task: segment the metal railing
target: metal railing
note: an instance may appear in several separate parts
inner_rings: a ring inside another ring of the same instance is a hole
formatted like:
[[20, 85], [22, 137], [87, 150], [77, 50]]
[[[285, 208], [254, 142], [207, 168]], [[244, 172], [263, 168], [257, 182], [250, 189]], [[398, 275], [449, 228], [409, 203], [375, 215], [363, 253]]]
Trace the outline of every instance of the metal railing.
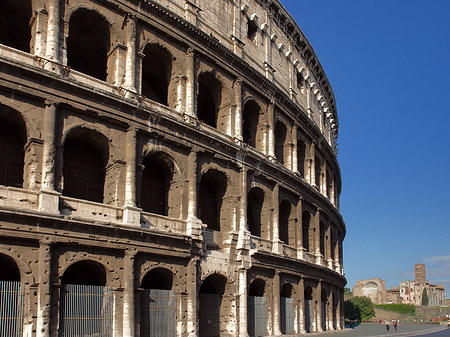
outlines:
[[24, 283], [13, 281], [0, 281], [0, 336], [17, 337], [21, 337], [23, 334], [23, 317], [24, 295]]

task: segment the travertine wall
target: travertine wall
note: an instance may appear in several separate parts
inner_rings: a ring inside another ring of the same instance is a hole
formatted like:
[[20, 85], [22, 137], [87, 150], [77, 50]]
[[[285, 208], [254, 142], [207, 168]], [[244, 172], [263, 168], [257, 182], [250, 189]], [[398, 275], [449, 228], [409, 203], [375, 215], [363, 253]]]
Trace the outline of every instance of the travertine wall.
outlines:
[[[147, 275], [167, 275], [176, 298], [176, 330], [178, 336], [199, 336], [203, 318], [198, 295], [210, 293], [209, 283], [220, 297], [220, 336], [248, 336], [247, 295], [253, 281], [261, 282], [267, 303], [267, 335], [284, 334], [279, 298], [291, 296], [294, 310], [293, 323], [294, 333], [341, 329], [343, 325], [343, 287], [346, 281], [343, 273], [342, 243], [346, 233], [345, 225], [339, 212], [340, 172], [336, 157], [338, 125], [333, 94], [322, 68], [306, 38], [278, 1], [151, 1], [31, 0], [29, 15], [17, 12], [12, 0], [0, 4], [0, 9], [30, 24], [29, 50], [18, 50], [15, 45], [0, 44], [0, 118], [23, 142], [23, 182], [21, 186], [0, 185], [0, 265], [10, 271], [18, 270], [16, 280], [24, 284], [23, 336], [59, 336], [62, 322], [61, 290], [80, 265], [93, 273], [92, 277], [114, 291], [113, 336], [143, 336], [140, 297]], [[81, 141], [97, 152], [103, 165], [103, 202], [67, 195], [65, 188], [71, 178], [64, 164], [69, 141]], [[78, 11], [108, 24], [101, 43], [106, 43], [105, 78], [97, 78], [89, 72], [96, 67], [77, 68], [71, 41], [80, 24], [72, 15]], [[149, 170], [147, 162], [159, 164], [161, 177], [169, 177], [165, 183], [166, 205], [164, 214], [143, 210], [143, 196], [151, 187], [143, 183]], [[202, 222], [206, 206], [199, 201], [203, 192], [202, 178], [213, 182], [218, 226]], [[164, 87], [166, 104], [142, 95], [146, 84], [155, 92]], [[169, 57], [153, 68], [144, 59], [152, 50]], [[213, 124], [198, 118], [201, 112], [214, 114]], [[258, 107], [257, 117], [249, 117], [248, 102]], [[255, 187], [263, 197], [261, 201], [248, 197]], [[249, 21], [257, 29], [253, 37], [247, 37]], [[252, 220], [258, 231], [250, 232], [249, 215]], [[311, 314], [307, 317], [306, 304], [311, 304]], [[250, 207], [261, 211], [248, 214]], [[288, 295], [282, 289], [292, 289]]]

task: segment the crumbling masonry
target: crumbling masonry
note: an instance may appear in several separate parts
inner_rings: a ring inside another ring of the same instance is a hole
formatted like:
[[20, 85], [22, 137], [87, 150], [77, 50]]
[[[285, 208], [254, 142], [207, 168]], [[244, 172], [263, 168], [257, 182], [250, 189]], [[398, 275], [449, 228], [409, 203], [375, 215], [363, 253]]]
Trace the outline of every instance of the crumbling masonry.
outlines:
[[0, 336], [66, 337], [77, 336], [253, 336], [296, 335], [325, 330], [338, 330], [343, 328], [343, 287], [346, 283], [342, 266], [342, 243], [347, 230], [338, 209], [341, 180], [337, 156], [338, 118], [331, 86], [309, 42], [278, 0], [1, 0], [0, 5], [0, 281], [1, 318]]

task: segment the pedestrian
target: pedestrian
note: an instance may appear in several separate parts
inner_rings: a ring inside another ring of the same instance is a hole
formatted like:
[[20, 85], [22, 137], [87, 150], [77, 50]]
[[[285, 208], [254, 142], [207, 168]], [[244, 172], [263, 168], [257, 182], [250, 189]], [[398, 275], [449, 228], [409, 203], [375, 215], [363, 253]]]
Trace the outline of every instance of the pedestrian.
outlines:
[[397, 321], [394, 321], [393, 325], [395, 330], [396, 332], [397, 330]]
[[390, 325], [389, 327], [390, 323], [389, 321], [386, 321], [386, 330], [389, 331]]

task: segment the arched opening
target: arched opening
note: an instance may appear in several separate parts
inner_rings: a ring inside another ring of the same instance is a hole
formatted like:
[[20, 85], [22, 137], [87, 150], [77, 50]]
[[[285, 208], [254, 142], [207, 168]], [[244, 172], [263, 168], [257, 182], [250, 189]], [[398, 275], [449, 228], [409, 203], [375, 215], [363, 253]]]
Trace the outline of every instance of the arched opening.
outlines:
[[212, 127], [217, 128], [217, 121], [218, 113], [222, 98], [222, 85], [220, 81], [210, 71], [205, 73], [201, 73], [198, 78], [198, 85], [197, 108], [197, 118], [204, 123]]
[[[81, 136], [68, 138], [64, 144], [64, 169], [63, 167], [64, 180], [63, 195], [65, 196], [102, 203], [103, 201], [105, 174], [105, 163], [103, 162], [101, 154], [97, 150], [97, 146], [91, 142], [86, 140]], [[95, 137], [97, 135], [90, 134]], [[86, 136], [91, 133], [88, 132]]]
[[327, 331], [327, 318], [328, 320], [327, 313], [327, 308], [328, 304], [327, 293], [325, 289], [322, 289], [321, 296], [321, 319], [322, 327], [323, 331]]
[[220, 214], [224, 193], [225, 193], [227, 184], [225, 175], [219, 171], [212, 170], [202, 175], [199, 188], [199, 217], [203, 223], [207, 224], [207, 228], [213, 230], [220, 231]]
[[331, 200], [332, 194], [332, 176], [329, 170], [327, 168], [326, 173], [326, 193], [327, 197]]
[[309, 287], [305, 287], [304, 294], [304, 313], [305, 331], [308, 333], [312, 332], [312, 319], [311, 321], [313, 311], [312, 302], [313, 299], [312, 294], [313, 293], [312, 288], [308, 286]]
[[306, 252], [309, 252], [310, 250], [309, 239], [309, 232], [311, 215], [310, 214], [308, 211], [304, 211], [302, 215], [302, 245]]
[[113, 309], [113, 293], [111, 289], [106, 286], [106, 272], [104, 267], [99, 263], [92, 261], [81, 261], [73, 264], [66, 270], [61, 278], [60, 321], [60, 331], [63, 336], [70, 336], [71, 331], [79, 331], [79, 334], [85, 336], [92, 336], [96, 335], [101, 336], [112, 337]]
[[333, 329], [336, 330], [337, 330], [337, 318], [338, 320], [337, 314], [337, 310], [339, 302], [334, 291], [331, 293], [333, 306], [332, 311], [332, 319]]
[[69, 35], [67, 41], [67, 63], [71, 68], [101, 80], [105, 81], [107, 76], [107, 63], [108, 53], [110, 49], [110, 25], [103, 16], [92, 10], [81, 8], [72, 13], [70, 17], [69, 24]]
[[304, 179], [305, 177], [305, 169], [306, 149], [306, 145], [300, 138], [297, 142], [297, 155], [298, 159], [297, 160], [298, 170], [300, 174]]
[[25, 52], [30, 52], [31, 29], [29, 25], [32, 13], [31, 2], [30, 0], [24, 0], [20, 1], [16, 0], [2, 0], [0, 3], [0, 43]]
[[321, 186], [322, 180], [321, 182], [322, 171], [321, 173], [322, 165], [320, 160], [316, 155], [315, 160], [315, 184], [319, 189], [320, 192], [321, 190]]
[[248, 307], [247, 316], [248, 333], [250, 337], [257, 336], [265, 336], [267, 333], [267, 319], [266, 298], [264, 297], [265, 289], [265, 281], [261, 279], [255, 279], [251, 284], [248, 290], [247, 309]]
[[15, 262], [10, 257], [0, 254], [0, 329], [0, 333], [4, 333], [7, 336], [20, 336], [23, 328], [24, 285], [20, 281], [20, 272]]
[[333, 262], [334, 263], [336, 255], [337, 240], [337, 236], [335, 230], [332, 229], [336, 227], [333, 223], [331, 226], [330, 234], [331, 236], [331, 250], [330, 255], [331, 253], [331, 258]]
[[282, 334], [295, 334], [294, 324], [295, 310], [294, 303], [294, 299], [292, 298], [293, 288], [291, 284], [288, 283], [283, 285], [280, 295], [280, 320], [281, 330]]
[[150, 44], [145, 47], [143, 52], [145, 56], [142, 61], [142, 83], [141, 94], [152, 100], [167, 106], [168, 104], [168, 87], [170, 82], [172, 69], [172, 55], [162, 46], [155, 44]]
[[177, 318], [176, 311], [177, 302], [175, 293], [172, 291], [173, 275], [170, 270], [163, 268], [155, 268], [148, 272], [143, 279], [141, 285], [142, 290], [141, 293], [140, 316], [140, 326], [141, 336], [146, 337], [158, 336], [165, 337], [176, 337], [176, 322]]
[[173, 163], [162, 153], [159, 153], [147, 156], [143, 162], [144, 169], [142, 175], [140, 205], [144, 211], [167, 216], [168, 214], [168, 199], [170, 186], [173, 176]]
[[325, 252], [326, 246], [326, 227], [323, 221], [320, 221], [320, 252], [323, 257], [326, 258], [326, 250]]
[[275, 156], [278, 161], [283, 164], [285, 163], [285, 147], [286, 143], [287, 129], [284, 123], [280, 121], [277, 121], [275, 127]]
[[199, 337], [219, 337], [221, 330], [221, 308], [222, 300], [225, 290], [227, 279], [220, 275], [214, 274], [207, 277], [203, 282], [200, 288], [199, 295]]
[[260, 110], [261, 110], [258, 104], [255, 101], [251, 100], [246, 102], [244, 106], [243, 113], [243, 126], [242, 130], [243, 138], [244, 143], [246, 143], [251, 146], [259, 149], [258, 144], [258, 130]]
[[291, 205], [289, 201], [285, 199], [280, 203], [279, 208], [279, 239], [283, 242], [288, 245], [292, 243], [290, 241], [289, 238], [289, 219], [291, 211]]
[[247, 220], [248, 228], [251, 234], [252, 235], [260, 237], [261, 235], [262, 219], [261, 214], [262, 216], [262, 210], [264, 202], [264, 193], [262, 189], [255, 187], [250, 190], [247, 199]]
[[[24, 164], [24, 150], [26, 135], [25, 137], [24, 125], [16, 125], [22, 121], [14, 121], [2, 118], [0, 125], [0, 184], [3, 185], [23, 188]], [[0, 112], [1, 117], [11, 112], [15, 110], [3, 108]]]

